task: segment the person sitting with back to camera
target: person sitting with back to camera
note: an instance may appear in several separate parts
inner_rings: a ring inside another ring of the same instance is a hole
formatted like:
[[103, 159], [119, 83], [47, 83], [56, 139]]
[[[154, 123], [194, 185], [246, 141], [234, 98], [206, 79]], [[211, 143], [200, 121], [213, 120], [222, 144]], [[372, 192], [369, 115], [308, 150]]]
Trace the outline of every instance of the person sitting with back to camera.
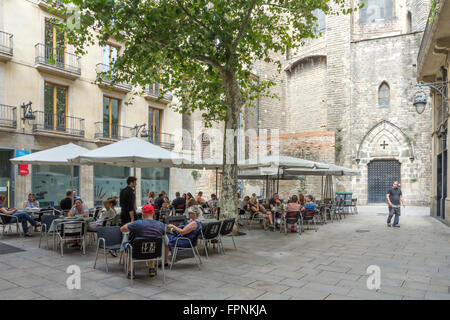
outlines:
[[[288, 203], [285, 211], [283, 215], [285, 219], [287, 213], [290, 212], [296, 212], [300, 213], [301, 209], [301, 205], [299, 204], [299, 200], [297, 196], [298, 195], [293, 195], [291, 198], [290, 202]], [[295, 227], [293, 226], [292, 225], [291, 231], [293, 232], [297, 231]]]
[[303, 206], [301, 210], [304, 212], [308, 212], [310, 211], [314, 212], [316, 207], [316, 205], [313, 201], [313, 196], [311, 195], [307, 195], [305, 198], [306, 202], [304, 206]]
[[[154, 219], [155, 211], [153, 205], [146, 205], [142, 207], [143, 219], [137, 220], [124, 225], [119, 229], [123, 232], [129, 232], [130, 234], [127, 244], [124, 246], [125, 254], [125, 259], [127, 259], [128, 253], [128, 244], [132, 243], [133, 239], [140, 237], [143, 238], [163, 238], [163, 245], [165, 246], [164, 259], [164, 266], [168, 266], [167, 260], [169, 239], [166, 235], [165, 225], [161, 222]], [[149, 261], [149, 273], [150, 277], [154, 277], [156, 273], [155, 261]], [[130, 266], [128, 266], [128, 278], [135, 277], [134, 272], [132, 275], [130, 270]]]

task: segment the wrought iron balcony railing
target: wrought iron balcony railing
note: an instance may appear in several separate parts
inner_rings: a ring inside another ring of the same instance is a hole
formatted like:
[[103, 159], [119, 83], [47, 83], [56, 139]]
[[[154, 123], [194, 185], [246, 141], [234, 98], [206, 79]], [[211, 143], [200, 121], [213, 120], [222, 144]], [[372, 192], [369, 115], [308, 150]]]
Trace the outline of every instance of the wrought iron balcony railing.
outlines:
[[17, 126], [17, 109], [16, 107], [0, 104], [0, 127], [5, 127], [16, 128]]
[[149, 134], [148, 141], [156, 145], [158, 145], [164, 148], [169, 149], [173, 149], [175, 144], [174, 141], [174, 135], [172, 134], [166, 133], [160, 132], [162, 133], [157, 132], [153, 132], [149, 131]]
[[169, 102], [172, 101], [173, 97], [172, 95], [167, 93], [163, 95], [161, 94], [160, 89], [160, 84], [158, 83], [153, 84], [155, 85], [150, 85], [146, 87], [146, 89], [144, 93], [146, 97], [151, 98], [155, 100], [164, 100]]
[[59, 133], [64, 133], [79, 136], [84, 136], [85, 132], [85, 120], [81, 118], [67, 116], [64, 114], [60, 114], [48, 113], [40, 111], [37, 111], [33, 113], [36, 117], [33, 124], [33, 131], [49, 131]]
[[36, 53], [35, 62], [37, 66], [42, 66], [60, 70], [79, 76], [81, 75], [81, 70], [80, 57], [74, 54], [68, 52], [66, 47], [53, 47], [53, 46], [40, 43], [35, 45]]
[[119, 140], [129, 138], [133, 136], [134, 129], [130, 127], [117, 125], [101, 122], [95, 122], [95, 139], [108, 139]]
[[[111, 84], [111, 82], [117, 78], [117, 75], [112, 71], [110, 66], [102, 63], [98, 63], [96, 66], [97, 78], [97, 80], [101, 80], [102, 83]], [[121, 91], [131, 91], [132, 87], [132, 85], [128, 83], [124, 82], [116, 82], [113, 87]]]
[[2, 31], [0, 31], [0, 54], [3, 54], [8, 56], [12, 56], [13, 54], [13, 35]]

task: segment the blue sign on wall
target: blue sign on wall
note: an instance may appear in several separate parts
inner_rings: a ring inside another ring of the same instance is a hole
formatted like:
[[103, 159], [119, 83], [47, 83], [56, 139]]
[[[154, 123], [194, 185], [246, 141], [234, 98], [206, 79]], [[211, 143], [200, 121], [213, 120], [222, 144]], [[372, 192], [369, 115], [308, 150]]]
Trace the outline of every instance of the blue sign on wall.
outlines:
[[30, 151], [24, 150], [16, 150], [16, 157], [19, 157], [24, 156], [30, 154]]

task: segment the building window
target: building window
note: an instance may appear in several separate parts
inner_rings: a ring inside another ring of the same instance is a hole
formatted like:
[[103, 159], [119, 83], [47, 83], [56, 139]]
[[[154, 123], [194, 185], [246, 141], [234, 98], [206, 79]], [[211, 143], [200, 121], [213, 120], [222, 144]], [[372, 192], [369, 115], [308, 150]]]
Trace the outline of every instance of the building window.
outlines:
[[120, 100], [107, 97], [103, 97], [103, 137], [107, 138], [118, 139], [121, 133], [119, 123], [120, 125]]
[[51, 130], [66, 131], [66, 123], [68, 107], [68, 88], [63, 86], [47, 82], [45, 82], [44, 89], [44, 129]]
[[102, 60], [103, 64], [108, 66], [112, 66], [120, 55], [120, 47], [110, 44], [108, 44], [103, 47], [103, 51]]
[[141, 205], [147, 204], [147, 194], [152, 191], [157, 195], [163, 190], [169, 193], [169, 188], [170, 168], [141, 168]]
[[[40, 207], [45, 207], [59, 205], [60, 200], [66, 197], [66, 190], [71, 190], [71, 174], [69, 166], [57, 165], [32, 165], [32, 193], [36, 194], [36, 199], [39, 201]], [[74, 188], [79, 195], [79, 167], [74, 165]]]
[[390, 102], [390, 90], [389, 85], [385, 82], [384, 82], [380, 85], [378, 93], [378, 98], [379, 106], [381, 107], [385, 107], [389, 106]]
[[316, 23], [316, 36], [320, 35], [318, 34], [324, 32], [326, 28], [326, 18], [325, 14], [322, 10], [318, 9], [317, 9], [313, 11], [313, 15], [317, 18]]
[[56, 63], [64, 65], [66, 60], [67, 52], [67, 37], [66, 33], [58, 30], [52, 19], [45, 19], [45, 55], [46, 61], [53, 61]]
[[163, 110], [155, 108], [149, 107], [149, 141], [154, 144], [159, 145], [161, 144], [161, 127]]
[[407, 15], [406, 28], [406, 32], [408, 33], [412, 32], [412, 15], [410, 11], [408, 11]]
[[364, 0], [365, 4], [363, 8], [360, 9], [360, 22], [362, 23], [369, 22], [373, 22], [380, 19], [389, 20], [394, 18], [394, 0]]
[[130, 168], [125, 167], [113, 166], [109, 166], [104, 165], [100, 166], [94, 166], [94, 206], [103, 206], [103, 201], [110, 197], [117, 196], [118, 198], [120, 194], [120, 190], [126, 187], [126, 180], [130, 173]]

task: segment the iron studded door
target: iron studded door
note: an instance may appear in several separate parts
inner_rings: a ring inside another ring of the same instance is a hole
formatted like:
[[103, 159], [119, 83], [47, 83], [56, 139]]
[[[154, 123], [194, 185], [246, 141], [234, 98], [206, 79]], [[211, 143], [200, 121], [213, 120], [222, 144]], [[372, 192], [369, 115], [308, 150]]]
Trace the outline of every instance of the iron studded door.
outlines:
[[368, 165], [368, 203], [387, 203], [386, 197], [387, 191], [391, 188], [394, 181], [398, 181], [400, 184], [400, 162], [396, 160], [373, 160]]

